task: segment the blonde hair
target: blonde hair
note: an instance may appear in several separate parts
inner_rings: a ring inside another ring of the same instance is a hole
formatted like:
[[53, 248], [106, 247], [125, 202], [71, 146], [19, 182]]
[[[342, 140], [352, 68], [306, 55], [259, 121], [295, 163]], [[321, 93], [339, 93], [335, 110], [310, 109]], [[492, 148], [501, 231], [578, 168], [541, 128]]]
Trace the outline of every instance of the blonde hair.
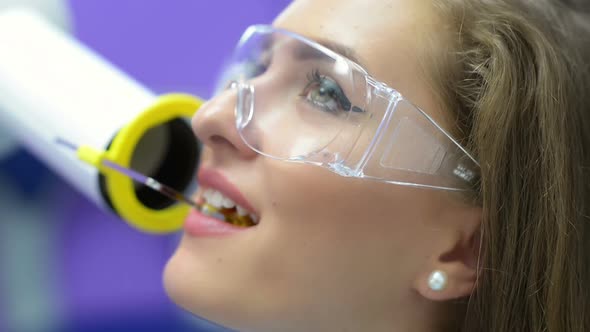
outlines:
[[565, 2], [542, 0], [435, 0], [436, 7], [446, 21], [452, 37], [451, 53], [437, 55], [441, 60], [432, 62], [433, 81], [444, 105], [454, 116], [463, 142], [479, 160], [482, 168], [482, 176], [477, 199], [483, 210], [481, 230], [480, 276], [467, 307], [464, 331], [590, 331], [590, 228], [589, 224], [590, 184], [590, 38], [589, 17], [577, 12]]

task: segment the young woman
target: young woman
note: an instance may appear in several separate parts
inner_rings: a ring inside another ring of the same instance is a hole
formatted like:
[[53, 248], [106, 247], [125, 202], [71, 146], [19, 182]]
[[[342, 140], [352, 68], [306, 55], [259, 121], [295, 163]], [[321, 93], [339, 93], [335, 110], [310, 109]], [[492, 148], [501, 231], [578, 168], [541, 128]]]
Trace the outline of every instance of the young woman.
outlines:
[[590, 273], [589, 196], [590, 119], [589, 30], [587, 14], [577, 13], [571, 4], [536, 0], [367, 0], [296, 0], [269, 26], [253, 26], [246, 31], [222, 79], [224, 89], [198, 111], [192, 122], [196, 135], [205, 145], [199, 177], [201, 188], [196, 197], [211, 207], [206, 211], [194, 211], [187, 220], [185, 236], [165, 270], [165, 285], [171, 297], [188, 311], [241, 331], [588, 331]]

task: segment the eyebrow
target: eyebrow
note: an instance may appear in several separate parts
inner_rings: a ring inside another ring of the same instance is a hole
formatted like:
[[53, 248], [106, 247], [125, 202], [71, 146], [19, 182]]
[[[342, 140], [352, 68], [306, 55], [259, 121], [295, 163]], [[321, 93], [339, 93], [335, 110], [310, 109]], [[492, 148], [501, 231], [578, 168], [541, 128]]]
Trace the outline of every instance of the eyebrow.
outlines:
[[364, 67], [360, 61], [356, 51], [350, 47], [335, 41], [327, 39], [317, 39], [316, 42], [321, 45], [335, 52]]
[[[312, 39], [317, 43], [338, 54], [356, 63], [364, 68], [364, 66], [359, 59], [359, 57], [354, 49], [350, 47], [332, 40], [326, 39]], [[310, 47], [299, 47], [296, 52], [296, 57], [300, 59], [304, 59], [323, 58], [322, 53]]]

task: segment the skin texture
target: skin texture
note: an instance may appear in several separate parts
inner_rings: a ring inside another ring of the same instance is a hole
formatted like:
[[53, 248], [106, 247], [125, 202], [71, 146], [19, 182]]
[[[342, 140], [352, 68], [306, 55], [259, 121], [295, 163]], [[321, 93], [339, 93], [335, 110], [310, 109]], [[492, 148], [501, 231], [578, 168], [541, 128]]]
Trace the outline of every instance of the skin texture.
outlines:
[[[477, 233], [481, 211], [448, 192], [413, 188], [341, 177], [321, 168], [272, 160], [256, 153], [243, 143], [234, 125], [235, 92], [228, 90], [215, 97], [201, 108], [193, 120], [194, 132], [205, 145], [201, 166], [218, 170], [242, 192], [261, 217], [260, 224], [249, 231], [218, 238], [196, 238], [185, 235], [165, 271], [165, 286], [171, 298], [181, 306], [198, 315], [241, 331], [425, 331], [442, 330], [449, 307], [444, 301], [468, 296], [474, 287], [476, 278], [474, 239]], [[427, 1], [403, 0], [338, 1], [332, 0], [298, 0], [276, 19], [273, 25], [293, 31], [312, 39], [333, 40], [354, 49], [359, 59], [371, 75], [395, 88], [444, 126], [450, 122], [438, 106], [435, 95], [429, 88], [422, 65], [418, 60], [427, 47], [420, 42], [428, 35], [436, 34], [437, 17]], [[428, 275], [436, 269], [446, 271], [450, 284], [441, 292], [430, 291], [427, 286]]]

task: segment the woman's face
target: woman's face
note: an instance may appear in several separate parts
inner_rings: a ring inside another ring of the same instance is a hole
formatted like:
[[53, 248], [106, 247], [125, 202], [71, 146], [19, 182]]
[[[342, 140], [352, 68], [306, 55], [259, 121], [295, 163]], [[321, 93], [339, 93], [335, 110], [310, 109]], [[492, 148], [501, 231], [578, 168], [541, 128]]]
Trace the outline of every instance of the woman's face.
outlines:
[[[416, 285], [424, 280], [446, 250], [452, 250], [461, 231], [454, 223], [464, 207], [446, 192], [415, 188], [342, 177], [318, 167], [274, 160], [258, 154], [243, 143], [234, 125], [235, 93], [229, 89], [206, 103], [192, 120], [195, 133], [205, 144], [201, 168], [209, 175], [221, 176], [240, 192], [259, 218], [259, 224], [243, 231], [213, 236], [186, 233], [165, 271], [165, 287], [176, 302], [191, 312], [227, 326], [247, 331], [324, 331], [347, 327], [350, 331], [373, 330], [394, 324], [408, 316], [406, 309], [423, 300]], [[429, 1], [403, 0], [344, 1], [340, 0], [297, 0], [276, 19], [274, 26], [293, 31], [314, 40], [333, 41], [351, 48], [371, 75], [400, 91], [408, 99], [418, 105], [444, 126], [449, 116], [442, 113], [425, 77], [424, 65], [420, 60], [428, 47], [423, 40], [435, 34], [437, 18]]]

